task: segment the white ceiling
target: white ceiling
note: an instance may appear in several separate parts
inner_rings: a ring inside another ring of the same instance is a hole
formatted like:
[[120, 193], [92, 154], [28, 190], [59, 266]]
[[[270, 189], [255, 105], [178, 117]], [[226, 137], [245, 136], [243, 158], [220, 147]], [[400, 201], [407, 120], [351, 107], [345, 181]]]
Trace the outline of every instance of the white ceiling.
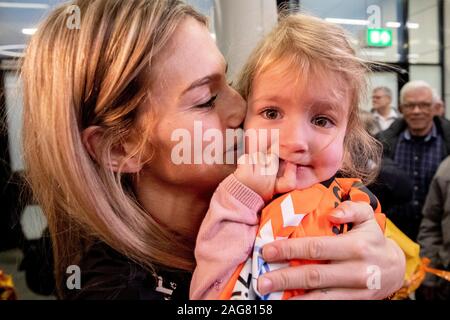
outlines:
[[[35, 28], [42, 19], [56, 6], [68, 0], [0, 0], [0, 59], [6, 57], [1, 53], [4, 46], [17, 45], [23, 48], [26, 44], [30, 36], [22, 34], [22, 29], [27, 28]], [[355, 19], [367, 19], [366, 9], [368, 5], [375, 4], [379, 5], [383, 10], [383, 16], [385, 21], [397, 21], [399, 13], [398, 9], [399, 0], [300, 0], [301, 6], [303, 11], [322, 17], [346, 18]], [[226, 1], [224, 0], [184, 0], [204, 13], [208, 15], [215, 1]], [[350, 31], [354, 33], [359, 28], [354, 26], [344, 26]], [[32, 6], [36, 8], [25, 8]], [[15, 9], [10, 7], [15, 5]]]
[[[22, 29], [27, 28], [35, 28], [38, 24], [49, 12], [53, 7], [67, 1], [61, 0], [0, 0], [0, 58], [5, 58], [5, 54], [2, 54], [6, 46], [18, 45], [23, 47], [27, 43], [30, 36], [28, 36], [22, 33]], [[21, 50], [10, 49], [6, 51], [16, 52]]]
[[[0, 0], [0, 58], [6, 58], [5, 51], [11, 52], [17, 54], [21, 52], [31, 36], [22, 33], [22, 29], [27, 28], [36, 28], [39, 22], [43, 20], [55, 6], [68, 1], [69, 0]], [[186, 1], [198, 9], [206, 13], [212, 5], [215, 0], [188, 0]], [[16, 46], [18, 49], [11, 49], [11, 46]]]

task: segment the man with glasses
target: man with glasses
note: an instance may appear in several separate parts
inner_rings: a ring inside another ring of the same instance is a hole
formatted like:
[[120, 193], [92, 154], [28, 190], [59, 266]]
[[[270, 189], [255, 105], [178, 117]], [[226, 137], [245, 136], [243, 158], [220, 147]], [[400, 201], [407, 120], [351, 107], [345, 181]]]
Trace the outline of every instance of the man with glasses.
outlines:
[[382, 132], [383, 131], [389, 128], [392, 123], [399, 117], [398, 111], [391, 106], [392, 100], [392, 91], [387, 87], [382, 86], [374, 88], [372, 95], [372, 104], [373, 106], [372, 113], [380, 128]]
[[440, 163], [450, 152], [450, 122], [443, 118], [436, 116], [435, 101], [433, 94], [433, 90], [429, 84], [423, 81], [411, 81], [403, 86], [400, 92], [400, 111], [404, 117], [397, 120], [385, 131], [378, 135], [379, 140], [384, 144], [384, 156], [390, 158], [402, 169], [407, 173], [413, 184], [413, 198], [407, 205], [395, 206], [387, 213], [390, 219], [407, 235], [415, 242], [422, 217], [422, 208], [427, 195], [430, 183]]

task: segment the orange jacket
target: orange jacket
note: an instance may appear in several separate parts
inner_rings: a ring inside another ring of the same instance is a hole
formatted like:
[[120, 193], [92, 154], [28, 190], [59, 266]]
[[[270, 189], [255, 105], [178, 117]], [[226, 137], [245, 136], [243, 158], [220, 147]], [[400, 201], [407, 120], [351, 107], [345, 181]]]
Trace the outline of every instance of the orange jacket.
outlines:
[[[336, 225], [330, 222], [327, 215], [342, 202], [348, 200], [359, 202], [365, 202], [371, 205], [375, 212], [375, 217], [383, 232], [385, 228], [385, 215], [381, 213], [381, 207], [377, 199], [362, 183], [359, 179], [343, 178], [336, 178], [326, 182], [317, 184], [305, 190], [296, 190], [278, 197], [263, 209], [252, 257], [238, 267], [220, 295], [220, 299], [249, 299], [256, 297], [250, 292], [255, 289], [257, 277], [266, 272], [274, 270], [284, 266], [279, 264], [271, 265], [262, 260], [261, 254], [261, 247], [265, 244], [278, 239], [308, 237], [313, 236], [334, 236], [349, 231], [352, 225]], [[293, 296], [304, 294], [305, 290], [288, 290], [282, 293], [272, 294], [259, 298], [264, 299], [287, 299]], [[328, 263], [324, 261], [292, 260], [288, 265], [295, 266], [309, 264]], [[253, 287], [251, 282], [249, 278], [253, 278]]]

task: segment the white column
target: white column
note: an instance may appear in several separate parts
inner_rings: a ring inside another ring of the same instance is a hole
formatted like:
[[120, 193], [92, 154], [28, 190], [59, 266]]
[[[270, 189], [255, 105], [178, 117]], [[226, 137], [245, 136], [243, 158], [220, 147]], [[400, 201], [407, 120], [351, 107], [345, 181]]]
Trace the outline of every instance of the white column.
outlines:
[[217, 43], [221, 51], [229, 64], [229, 71], [230, 79], [235, 79], [251, 52], [263, 35], [270, 31], [277, 22], [277, 6], [275, 0], [215, 0], [215, 15], [214, 20]]
[[450, 115], [450, 0], [444, 0], [444, 42], [445, 48], [444, 61], [445, 75], [444, 73], [445, 79], [445, 90], [444, 95], [445, 93], [446, 107], [446, 116], [449, 117]]

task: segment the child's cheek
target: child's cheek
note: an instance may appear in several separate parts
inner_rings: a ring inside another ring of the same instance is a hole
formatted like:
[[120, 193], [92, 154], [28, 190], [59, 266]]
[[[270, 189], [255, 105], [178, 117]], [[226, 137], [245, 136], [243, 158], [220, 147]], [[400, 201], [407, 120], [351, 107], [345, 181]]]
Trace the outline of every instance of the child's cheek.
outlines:
[[319, 159], [316, 159], [318, 163], [317, 167], [321, 169], [321, 173], [322, 179], [327, 179], [331, 177], [336, 174], [336, 172], [340, 170], [342, 166], [343, 162], [344, 150], [343, 143], [338, 142], [332, 144], [321, 153]]

